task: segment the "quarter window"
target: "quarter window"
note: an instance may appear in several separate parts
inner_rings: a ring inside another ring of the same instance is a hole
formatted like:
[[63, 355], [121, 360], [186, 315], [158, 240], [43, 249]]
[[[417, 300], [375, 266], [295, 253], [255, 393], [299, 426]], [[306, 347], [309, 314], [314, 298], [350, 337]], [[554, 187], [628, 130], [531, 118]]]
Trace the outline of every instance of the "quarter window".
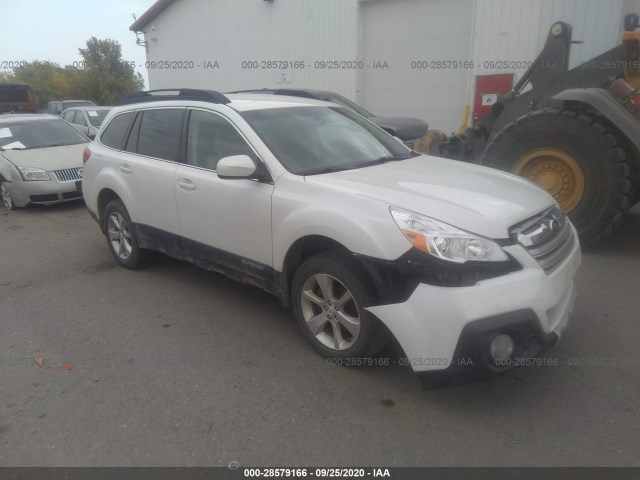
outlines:
[[100, 138], [101, 143], [108, 147], [120, 150], [123, 146], [130, 124], [134, 115], [134, 112], [128, 112], [115, 116], [107, 126]]
[[187, 144], [187, 164], [216, 171], [217, 163], [223, 158], [236, 155], [248, 155], [255, 160], [255, 155], [244, 139], [228, 121], [220, 116], [206, 112], [195, 110], [190, 114]]

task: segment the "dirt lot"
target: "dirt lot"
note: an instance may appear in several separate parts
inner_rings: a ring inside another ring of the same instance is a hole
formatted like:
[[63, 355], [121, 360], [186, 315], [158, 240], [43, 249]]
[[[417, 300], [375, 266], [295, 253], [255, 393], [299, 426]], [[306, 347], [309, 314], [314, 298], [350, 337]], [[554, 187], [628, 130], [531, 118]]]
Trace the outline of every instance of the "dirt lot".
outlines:
[[[438, 465], [639, 466], [640, 410], [640, 209], [636, 209], [612, 239], [585, 252], [578, 280], [579, 295], [572, 321], [563, 342], [546, 353], [558, 366], [525, 368], [487, 382], [425, 392], [409, 369], [396, 366], [355, 369], [331, 366], [308, 347], [289, 313], [274, 298], [261, 291], [165, 257], [146, 269], [134, 272], [117, 267], [108, 252], [104, 238], [82, 204], [73, 204], [0, 213], [0, 465], [7, 466], [214, 466], [236, 461], [245, 466], [415, 466]], [[386, 355], [399, 355], [392, 347]]]

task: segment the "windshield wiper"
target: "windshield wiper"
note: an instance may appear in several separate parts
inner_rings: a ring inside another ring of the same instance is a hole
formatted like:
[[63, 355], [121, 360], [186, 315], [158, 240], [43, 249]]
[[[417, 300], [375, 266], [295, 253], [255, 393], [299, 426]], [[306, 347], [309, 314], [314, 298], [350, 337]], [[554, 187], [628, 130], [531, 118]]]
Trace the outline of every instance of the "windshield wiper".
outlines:
[[406, 160], [414, 157], [417, 155], [411, 154], [410, 155], [394, 156], [386, 156], [373, 160], [348, 165], [340, 166], [327, 167], [320, 169], [310, 171], [304, 173], [305, 176], [323, 174], [356, 169], [392, 162]]
[[326, 167], [319, 169], [308, 171], [303, 173], [304, 176], [316, 175], [336, 172], [348, 170], [349, 170], [355, 167], [347, 166], [335, 166], [331, 167]]
[[402, 156], [384, 156], [374, 160], [362, 162], [354, 165], [350, 168], [356, 169], [359, 168], [363, 168], [368, 166], [372, 166], [381, 164], [405, 160], [413, 157], [410, 155], [406, 156]]

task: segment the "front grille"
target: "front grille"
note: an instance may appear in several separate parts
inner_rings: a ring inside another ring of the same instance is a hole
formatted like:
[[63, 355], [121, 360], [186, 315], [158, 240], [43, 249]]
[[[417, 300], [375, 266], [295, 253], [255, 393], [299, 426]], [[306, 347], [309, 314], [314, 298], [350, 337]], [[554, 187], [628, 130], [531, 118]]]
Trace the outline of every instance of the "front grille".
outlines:
[[511, 228], [510, 232], [512, 239], [523, 245], [547, 274], [552, 273], [568, 256], [574, 248], [576, 240], [570, 221], [559, 207], [554, 207]]
[[67, 182], [81, 180], [83, 173], [83, 167], [78, 167], [76, 168], [65, 169], [59, 170], [55, 170], [54, 172], [59, 182]]

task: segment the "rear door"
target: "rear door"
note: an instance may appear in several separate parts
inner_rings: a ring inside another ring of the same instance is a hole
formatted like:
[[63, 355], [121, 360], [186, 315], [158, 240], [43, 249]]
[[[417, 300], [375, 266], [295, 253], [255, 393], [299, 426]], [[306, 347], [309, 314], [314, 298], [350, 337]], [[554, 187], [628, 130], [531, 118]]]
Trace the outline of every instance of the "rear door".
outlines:
[[249, 155], [256, 164], [262, 161], [241, 133], [226, 117], [210, 111], [194, 109], [189, 112], [185, 154], [186, 163], [177, 168], [175, 176], [175, 189], [178, 214], [185, 250], [190, 254], [245, 273], [258, 279], [271, 280], [272, 250], [271, 221], [271, 198], [274, 188], [274, 184], [245, 179], [220, 179], [215, 171], [219, 159], [235, 155]]
[[[122, 114], [112, 120], [101, 137], [101, 143], [108, 143], [113, 135], [116, 150], [108, 154], [113, 161], [115, 173], [126, 191], [125, 204], [133, 221], [137, 226], [145, 239], [159, 245], [171, 245], [176, 243], [179, 230], [175, 201], [174, 174], [177, 167], [176, 157], [178, 153], [180, 132], [185, 108], [159, 108], [141, 111], [135, 114], [135, 118], [126, 118], [130, 113]], [[117, 145], [120, 137], [117, 131], [112, 135], [111, 129], [125, 129], [129, 132], [125, 139], [124, 145]], [[116, 124], [118, 117], [124, 117], [121, 125]]]

